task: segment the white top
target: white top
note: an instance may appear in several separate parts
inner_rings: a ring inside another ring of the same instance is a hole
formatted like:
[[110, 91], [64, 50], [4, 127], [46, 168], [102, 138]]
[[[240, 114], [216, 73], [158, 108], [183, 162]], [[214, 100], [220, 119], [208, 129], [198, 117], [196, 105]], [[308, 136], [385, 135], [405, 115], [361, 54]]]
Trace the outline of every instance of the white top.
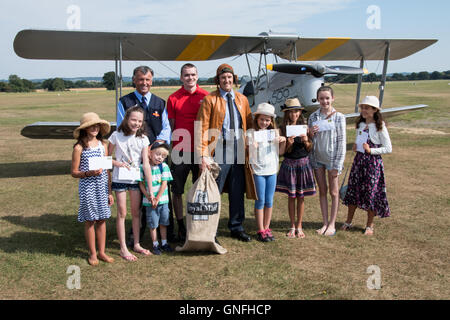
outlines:
[[[132, 167], [139, 168], [142, 161], [142, 149], [150, 144], [147, 136], [137, 137], [134, 135], [125, 136], [122, 132], [115, 131], [109, 138], [109, 142], [115, 146], [115, 157], [116, 161], [129, 163]], [[118, 179], [119, 172], [119, 167], [113, 167], [112, 182], [121, 183], [136, 183], [136, 181], [122, 180]]]
[[[378, 131], [375, 123], [369, 123], [368, 125], [369, 133], [369, 137], [372, 143], [382, 145], [378, 148], [371, 148], [371, 154], [376, 155], [390, 153], [392, 152], [392, 146], [388, 131], [384, 122], [383, 121], [383, 126], [382, 130]], [[367, 124], [362, 121], [359, 125], [359, 130], [363, 130], [366, 128]]]
[[279, 144], [273, 141], [256, 142], [254, 138], [254, 130], [250, 128], [247, 132], [249, 147], [249, 162], [253, 170], [254, 174], [262, 176], [271, 175], [278, 173], [279, 157]]

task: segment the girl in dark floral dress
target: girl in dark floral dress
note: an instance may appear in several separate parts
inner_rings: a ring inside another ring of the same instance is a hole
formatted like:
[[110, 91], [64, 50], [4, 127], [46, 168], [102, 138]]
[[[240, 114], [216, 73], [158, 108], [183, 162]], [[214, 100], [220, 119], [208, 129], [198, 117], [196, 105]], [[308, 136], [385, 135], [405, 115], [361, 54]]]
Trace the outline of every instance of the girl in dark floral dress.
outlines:
[[357, 140], [353, 147], [353, 151], [356, 151], [348, 182], [348, 188], [344, 199], [343, 204], [348, 206], [348, 214], [347, 219], [341, 230], [347, 230], [351, 228], [353, 217], [357, 207], [368, 212], [368, 217], [364, 235], [374, 235], [373, 222], [375, 215], [382, 218], [390, 216], [390, 210], [387, 198], [384, 174], [384, 168], [381, 154], [392, 153], [392, 146], [386, 126], [381, 116], [378, 98], [374, 96], [366, 96], [360, 105], [360, 116], [356, 123], [357, 135]]

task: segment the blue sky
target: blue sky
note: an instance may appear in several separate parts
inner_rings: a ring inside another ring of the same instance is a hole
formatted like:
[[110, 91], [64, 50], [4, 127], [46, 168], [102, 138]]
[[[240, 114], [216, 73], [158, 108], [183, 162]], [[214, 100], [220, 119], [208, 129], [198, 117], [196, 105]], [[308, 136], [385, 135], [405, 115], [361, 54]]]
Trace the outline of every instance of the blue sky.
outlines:
[[[447, 15], [450, 10], [450, 2], [443, 0], [415, 1], [398, 0], [394, 1], [374, 0], [365, 1], [347, 0], [248, 0], [207, 1], [193, 0], [140, 1], [132, 0], [113, 1], [103, 0], [54, 0], [40, 1], [10, 0], [0, 2], [0, 54], [1, 60], [0, 79], [7, 79], [10, 74], [16, 74], [20, 77], [29, 79], [57, 77], [101, 76], [106, 72], [114, 70], [114, 61], [48, 61], [22, 59], [13, 52], [13, 41], [16, 34], [23, 29], [39, 29], [68, 30], [67, 23], [72, 14], [66, 11], [73, 4], [80, 9], [80, 30], [101, 31], [153, 33], [181, 33], [185, 34], [210, 33], [240, 35], [253, 35], [270, 30], [277, 32], [294, 33], [304, 37], [399, 38], [415, 38], [438, 39], [436, 44], [407, 58], [389, 63], [388, 73], [399, 72], [439, 71], [450, 70], [450, 64], [447, 58], [450, 51], [450, 20]], [[130, 76], [134, 67], [143, 64], [151, 66], [155, 71], [157, 77], [176, 77], [183, 62], [136, 62], [123, 62], [123, 76]], [[201, 77], [212, 77], [219, 63], [226, 62], [232, 64], [239, 75], [248, 74], [245, 58], [232, 58], [207, 62], [196, 62]], [[368, 6], [376, 6], [380, 11], [380, 29], [369, 29], [366, 24], [371, 15], [367, 13]], [[370, 72], [382, 73], [382, 62], [369, 62], [366, 66]], [[339, 63], [358, 67], [359, 62]], [[225, 2], [228, 8], [222, 7]]]

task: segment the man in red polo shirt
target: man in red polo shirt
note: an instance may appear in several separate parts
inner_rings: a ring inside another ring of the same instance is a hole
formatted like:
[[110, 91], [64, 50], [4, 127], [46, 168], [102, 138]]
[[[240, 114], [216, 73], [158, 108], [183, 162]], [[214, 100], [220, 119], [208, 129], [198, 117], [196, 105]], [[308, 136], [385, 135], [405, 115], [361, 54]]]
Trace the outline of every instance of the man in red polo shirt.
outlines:
[[178, 228], [178, 237], [181, 242], [185, 242], [186, 232], [183, 217], [183, 203], [182, 196], [184, 192], [184, 188], [189, 172], [192, 172], [192, 183], [198, 178], [199, 168], [198, 164], [194, 164], [194, 124], [202, 99], [210, 93], [199, 87], [197, 83], [198, 79], [198, 75], [197, 68], [192, 64], [188, 63], [182, 66], [180, 79], [183, 84], [183, 86], [169, 97], [167, 103], [167, 109], [169, 121], [172, 129], [172, 162], [171, 169], [174, 179], [172, 183], [173, 206], [177, 220]]

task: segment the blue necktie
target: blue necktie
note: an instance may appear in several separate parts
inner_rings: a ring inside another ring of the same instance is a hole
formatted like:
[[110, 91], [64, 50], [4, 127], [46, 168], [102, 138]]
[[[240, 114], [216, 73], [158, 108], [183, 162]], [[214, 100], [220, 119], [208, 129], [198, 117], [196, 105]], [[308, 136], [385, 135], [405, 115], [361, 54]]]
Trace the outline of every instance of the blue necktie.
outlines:
[[144, 109], [145, 110], [147, 110], [147, 106], [146, 97], [144, 96], [142, 96], [142, 100], [141, 105]]

